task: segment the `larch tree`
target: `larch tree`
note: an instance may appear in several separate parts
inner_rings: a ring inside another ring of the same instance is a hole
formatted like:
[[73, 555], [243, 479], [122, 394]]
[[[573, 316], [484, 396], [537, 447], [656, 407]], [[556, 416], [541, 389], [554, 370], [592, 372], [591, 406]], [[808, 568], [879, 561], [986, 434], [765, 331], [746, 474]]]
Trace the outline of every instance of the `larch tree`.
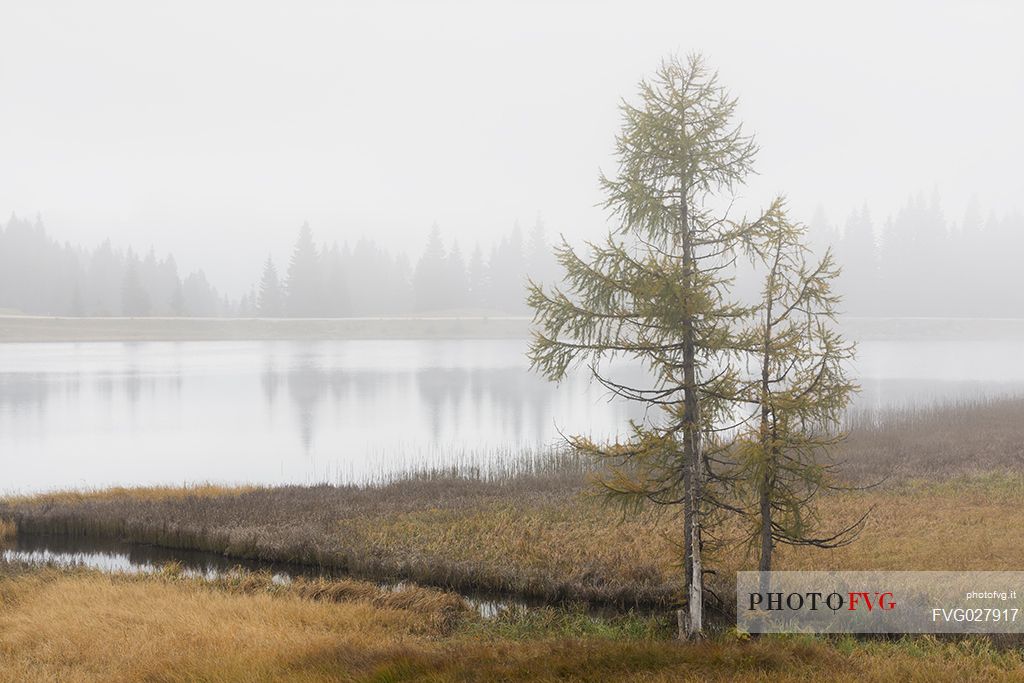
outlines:
[[812, 504], [817, 494], [834, 486], [831, 471], [835, 465], [828, 456], [831, 449], [842, 439], [841, 418], [857, 387], [847, 375], [846, 364], [855, 354], [855, 344], [847, 342], [834, 328], [838, 298], [832, 287], [840, 272], [829, 249], [816, 261], [807, 246], [806, 227], [789, 220], [781, 210], [767, 225], [757, 250], [765, 271], [761, 298], [742, 337], [755, 369], [741, 399], [753, 407], [747, 425], [733, 444], [737, 467], [731, 478], [740, 492], [741, 512], [751, 523], [749, 540], [758, 550], [760, 572], [771, 571], [773, 552], [778, 543], [833, 548], [853, 541], [867, 516], [837, 531], [822, 532]]
[[[717, 447], [716, 431], [733, 416], [739, 374], [732, 361], [738, 352], [737, 323], [751, 311], [733, 302], [729, 291], [735, 260], [778, 208], [775, 204], [756, 221], [732, 220], [728, 210], [735, 191], [749, 173], [757, 146], [734, 119], [736, 104], [697, 55], [684, 60], [666, 59], [652, 80], [639, 83], [639, 104], [622, 103], [623, 125], [616, 142], [618, 173], [615, 178], [601, 177], [606, 207], [618, 224], [601, 244], [589, 244], [589, 253], [580, 255], [564, 241], [556, 252], [564, 273], [563, 284], [551, 290], [531, 282], [528, 301], [534, 312], [534, 333], [529, 353], [532, 366], [553, 381], [561, 380], [572, 366], [585, 366], [610, 393], [651, 407], [643, 421], [630, 423], [630, 435], [610, 443], [598, 443], [585, 436], [568, 437], [574, 447], [603, 461], [607, 467], [601, 482], [609, 494], [627, 505], [662, 504], [682, 511], [681, 546], [684, 554], [686, 606], [678, 612], [680, 637], [700, 635], [703, 629], [703, 585], [702, 536], [706, 505], [707, 460]], [[645, 386], [625, 385], [613, 379], [610, 363], [619, 356], [640, 361], [649, 370]]]

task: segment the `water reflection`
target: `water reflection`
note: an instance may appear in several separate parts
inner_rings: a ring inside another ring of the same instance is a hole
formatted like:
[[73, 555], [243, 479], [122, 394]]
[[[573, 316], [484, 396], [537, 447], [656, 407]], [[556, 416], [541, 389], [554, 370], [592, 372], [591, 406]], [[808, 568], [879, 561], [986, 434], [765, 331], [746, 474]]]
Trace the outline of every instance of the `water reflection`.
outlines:
[[[556, 386], [527, 371], [524, 340], [392, 340], [329, 342], [209, 342], [109, 344], [8, 344], [0, 346], [0, 463], [5, 471], [3, 489], [27, 491], [67, 487], [208, 481], [265, 483], [363, 480], [416, 466], [446, 466], [471, 454], [483, 459], [515, 449], [542, 447], [557, 440], [559, 431], [612, 437], [631, 419], [643, 419], [640, 407], [613, 399], [583, 374], [575, 374]], [[1016, 342], [876, 342], [862, 345], [856, 371], [863, 388], [857, 407], [876, 408], [1024, 393], [1024, 359]], [[616, 369], [622, 379], [635, 380], [642, 370], [627, 364]]]
[[78, 386], [77, 377], [70, 382], [64, 381], [60, 378], [48, 378], [45, 374], [37, 372], [29, 373], [0, 373], [0, 412], [15, 414], [28, 414], [40, 411], [44, 408], [49, 394], [54, 388], [53, 384], [58, 386], [62, 384], [70, 387], [77, 391]]
[[[327, 568], [274, 562], [230, 558], [214, 553], [132, 544], [106, 538], [78, 536], [20, 534], [13, 543], [0, 550], [0, 561], [69, 568], [83, 567], [108, 573], [151, 574], [159, 572], [168, 564], [173, 563], [179, 566], [181, 575], [213, 581], [239, 570], [270, 572], [273, 583], [286, 584], [299, 578], [347, 578], [347, 573]], [[475, 593], [465, 593], [462, 598], [485, 619], [495, 618], [508, 609], [524, 609], [530, 604], [526, 601], [505, 597]], [[377, 584], [388, 591], [401, 591], [415, 584], [400, 582]]]
[[231, 560], [219, 554], [187, 550], [176, 550], [146, 545], [135, 545], [102, 537], [19, 534], [15, 541], [3, 549], [2, 556], [5, 561], [16, 561], [34, 564], [50, 564], [63, 567], [85, 567], [108, 572], [149, 573], [157, 571], [166, 563], [177, 562], [191, 575], [212, 577], [228, 572], [235, 567], [252, 570], [262, 569], [288, 576], [297, 571], [294, 567], [269, 563], [264, 565], [245, 560]]

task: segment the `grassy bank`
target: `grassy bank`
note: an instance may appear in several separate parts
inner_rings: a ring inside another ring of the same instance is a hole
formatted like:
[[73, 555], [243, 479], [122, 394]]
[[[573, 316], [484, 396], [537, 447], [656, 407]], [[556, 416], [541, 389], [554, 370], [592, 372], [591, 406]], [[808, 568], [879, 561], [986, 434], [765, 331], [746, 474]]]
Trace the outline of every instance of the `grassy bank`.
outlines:
[[[723, 629], [703, 643], [675, 643], [669, 610], [599, 617], [564, 602], [578, 600], [671, 607], [675, 599], [678, 520], [662, 515], [623, 516], [592, 493], [580, 463], [569, 458], [547, 469], [513, 468], [489, 481], [435, 472], [369, 487], [191, 488], [117, 489], [10, 498], [0, 502], [0, 538], [12, 535], [12, 519], [21, 532], [86, 533], [245, 557], [331, 565], [374, 579], [403, 579], [472, 591], [493, 590], [561, 602], [557, 607], [511, 610], [485, 621], [456, 594], [418, 585], [396, 591], [358, 580], [300, 579], [283, 586], [264, 573], [234, 572], [211, 582], [190, 578], [172, 566], [147, 577], [0, 565], [0, 681], [273, 681], [556, 681], [1010, 681], [1024, 679], [1024, 655], [1015, 639], [909, 637], [893, 640], [834, 637], [741, 638]], [[828, 551], [781, 548], [776, 559], [779, 569], [861, 569], [1008, 570], [1024, 567], [1024, 550], [1017, 540], [1024, 521], [1024, 401], [999, 401], [893, 414], [880, 422], [862, 417], [842, 452], [846, 482], [879, 486], [828, 494], [818, 504], [821, 519], [839, 522], [873, 509], [861, 538], [852, 546]], [[714, 551], [715, 589], [728, 600], [730, 575], [753, 562], [743, 547], [725, 544]], [[728, 624], [727, 607], [716, 622]]]
[[[471, 592], [497, 592], [552, 602], [586, 601], [624, 606], [669, 606], [676, 600], [678, 518], [655, 513], [624, 517], [595, 494], [576, 465], [568, 461], [562, 469], [541, 474], [513, 474], [488, 481], [456, 476], [422, 476], [371, 487], [284, 487], [246, 490], [207, 488], [54, 494], [0, 502], [0, 517], [14, 520], [21, 532], [91, 534], [171, 547], [211, 551], [238, 558], [294, 562], [335, 567], [364, 578], [402, 580]], [[882, 481], [881, 486], [823, 496], [817, 511], [826, 524], [839, 525], [873, 509], [859, 542], [836, 550], [779, 548], [776, 565], [781, 569], [870, 569], [997, 570], [1024, 567], [1024, 553], [1014, 530], [1024, 525], [1024, 474], [1019, 466], [1024, 433], [1024, 401], [1004, 401], [893, 415], [884, 422], [859, 425], [841, 453], [848, 482], [860, 484]], [[728, 597], [733, 571], [751, 566], [745, 547], [726, 544], [715, 551], [713, 562], [720, 569], [715, 590]]]
[[485, 623], [458, 606], [456, 597], [422, 589], [388, 596], [373, 586], [321, 584], [317, 589], [276, 586], [264, 576], [242, 574], [214, 585], [174, 575], [173, 571], [150, 577], [113, 576], [81, 571], [25, 570], [6, 566], [0, 574], [0, 681], [382, 681], [782, 681], [888, 681], [1019, 680], [1024, 674], [1024, 661], [1016, 651], [996, 649], [985, 640], [943, 641], [927, 638], [888, 642], [841, 639], [828, 641], [786, 637], [740, 640], [726, 636], [686, 645], [671, 641], [668, 626], [631, 616], [609, 622], [555, 610], [513, 614]]
[[[519, 491], [498, 483], [436, 481], [390, 485], [375, 491], [323, 487], [270, 489], [198, 499], [178, 495], [170, 499], [79, 499], [73, 503], [34, 501], [6, 506], [21, 532], [104, 535], [142, 543], [211, 551], [238, 558], [294, 562], [335, 567], [365, 578], [412, 581], [471, 592], [497, 592], [549, 601], [587, 601], [620, 605], [672, 605], [678, 584], [674, 538], [680, 524], [668, 516], [623, 517], [588, 496], [530, 489], [524, 481]], [[822, 500], [817, 511], [826, 520], [850, 520], [869, 509], [873, 511], [857, 544], [833, 550], [779, 549], [778, 569], [1013, 570], [1024, 566], [1024, 551], [1017, 532], [1024, 524], [1024, 474], [998, 473], [980, 477], [899, 483], [885, 488], [831, 495]], [[743, 546], [719, 548], [713, 561], [721, 577], [714, 587], [728, 599], [732, 572], [752, 565]]]

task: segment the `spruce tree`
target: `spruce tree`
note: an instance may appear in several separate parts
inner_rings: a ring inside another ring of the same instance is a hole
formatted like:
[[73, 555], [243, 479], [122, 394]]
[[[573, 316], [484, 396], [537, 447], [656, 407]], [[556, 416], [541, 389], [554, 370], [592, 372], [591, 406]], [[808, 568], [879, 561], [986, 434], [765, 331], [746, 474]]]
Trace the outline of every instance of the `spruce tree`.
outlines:
[[557, 278], [558, 264], [554, 257], [545, 235], [545, 228], [539, 216], [530, 232], [527, 250], [527, 272], [529, 277], [539, 283], [551, 283]]
[[177, 317], [185, 316], [187, 312], [184, 296], [184, 291], [182, 283], [180, 281], [175, 287], [172, 295], [170, 305], [171, 315]]
[[508, 236], [503, 237], [493, 249], [488, 264], [488, 278], [490, 301], [491, 305], [505, 313], [520, 313], [523, 309], [523, 293], [527, 280], [526, 258], [524, 251], [524, 242], [521, 229], [517, 222]]
[[142, 283], [139, 273], [139, 260], [130, 252], [122, 283], [121, 299], [123, 314], [130, 317], [148, 316], [150, 312], [150, 302], [149, 297]]
[[440, 228], [435, 224], [431, 229], [424, 251], [416, 265], [413, 277], [416, 311], [433, 311], [446, 307], [445, 294], [447, 278], [446, 271], [446, 265], [447, 257], [440, 234]]
[[285, 288], [285, 313], [291, 317], [313, 317], [322, 313], [320, 265], [319, 255], [308, 222], [301, 226], [289, 264]]
[[323, 257], [323, 277], [325, 308], [324, 313], [331, 317], [341, 317], [347, 315], [350, 310], [350, 296], [345, 260], [337, 242], [333, 242], [329, 249], [325, 250]]
[[453, 241], [444, 261], [444, 295], [442, 303], [442, 308], [461, 309], [469, 304], [469, 286], [466, 265], [457, 241]]
[[84, 305], [81, 293], [81, 287], [77, 282], [74, 287], [69, 311], [69, 315], [76, 317], [81, 317], [85, 315]]
[[283, 295], [277, 271], [271, 257], [268, 256], [263, 269], [258, 291], [257, 309], [260, 317], [280, 317], [283, 312]]
[[488, 290], [487, 269], [483, 259], [481, 248], [477, 243], [472, 253], [468, 266], [468, 284], [470, 305], [475, 308], [485, 308], [488, 303]]

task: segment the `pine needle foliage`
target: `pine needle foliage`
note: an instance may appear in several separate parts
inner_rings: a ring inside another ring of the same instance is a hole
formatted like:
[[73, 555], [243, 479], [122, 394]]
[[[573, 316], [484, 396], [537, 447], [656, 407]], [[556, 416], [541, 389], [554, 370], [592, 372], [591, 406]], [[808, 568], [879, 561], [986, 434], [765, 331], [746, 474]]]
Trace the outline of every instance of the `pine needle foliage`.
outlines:
[[856, 387], [846, 371], [856, 349], [833, 328], [839, 299], [831, 286], [840, 273], [830, 250], [816, 261], [806, 245], [806, 228], [781, 214], [758, 246], [760, 260], [766, 267], [760, 301], [742, 337], [741, 346], [748, 348], [755, 372], [738, 399], [753, 407], [750, 417], [733, 446], [737, 468], [729, 478], [735, 483], [741, 512], [750, 522], [750, 543], [758, 547], [760, 571], [770, 571], [773, 550], [778, 543], [834, 548], [854, 540], [867, 515], [837, 532], [821, 532], [811, 504], [817, 494], [834, 486], [831, 472], [835, 466], [826, 456], [844, 436], [840, 423]]
[[[614, 395], [647, 405], [647, 419], [631, 423], [629, 438], [602, 444], [584, 436], [569, 436], [572, 446], [605, 462], [610, 473], [601, 482], [610, 495], [628, 505], [658, 504], [682, 509], [686, 608], [680, 611], [680, 634], [697, 635], [703, 630], [702, 541], [708, 459], [719, 447], [718, 432], [734, 413], [735, 397], [744, 385], [734, 359], [744, 350], [736, 329], [754, 310], [732, 300], [730, 290], [736, 260], [744, 253], [752, 254], [766, 227], [779, 220], [781, 201], [754, 220], [733, 220], [729, 211], [735, 192], [750, 172], [758, 147], [735, 120], [736, 102], [697, 56], [664, 61], [652, 80], [640, 82], [637, 104], [622, 102], [622, 129], [615, 142], [619, 173], [613, 177], [601, 176], [605, 207], [617, 224], [602, 243], [592, 243], [582, 255], [563, 241], [556, 254], [565, 274], [562, 287], [548, 290], [531, 281], [528, 301], [535, 313], [533, 338], [529, 354], [534, 369], [556, 382], [572, 367], [583, 366]], [[619, 356], [642, 362], [650, 379], [642, 386], [617, 381], [610, 365]]]

